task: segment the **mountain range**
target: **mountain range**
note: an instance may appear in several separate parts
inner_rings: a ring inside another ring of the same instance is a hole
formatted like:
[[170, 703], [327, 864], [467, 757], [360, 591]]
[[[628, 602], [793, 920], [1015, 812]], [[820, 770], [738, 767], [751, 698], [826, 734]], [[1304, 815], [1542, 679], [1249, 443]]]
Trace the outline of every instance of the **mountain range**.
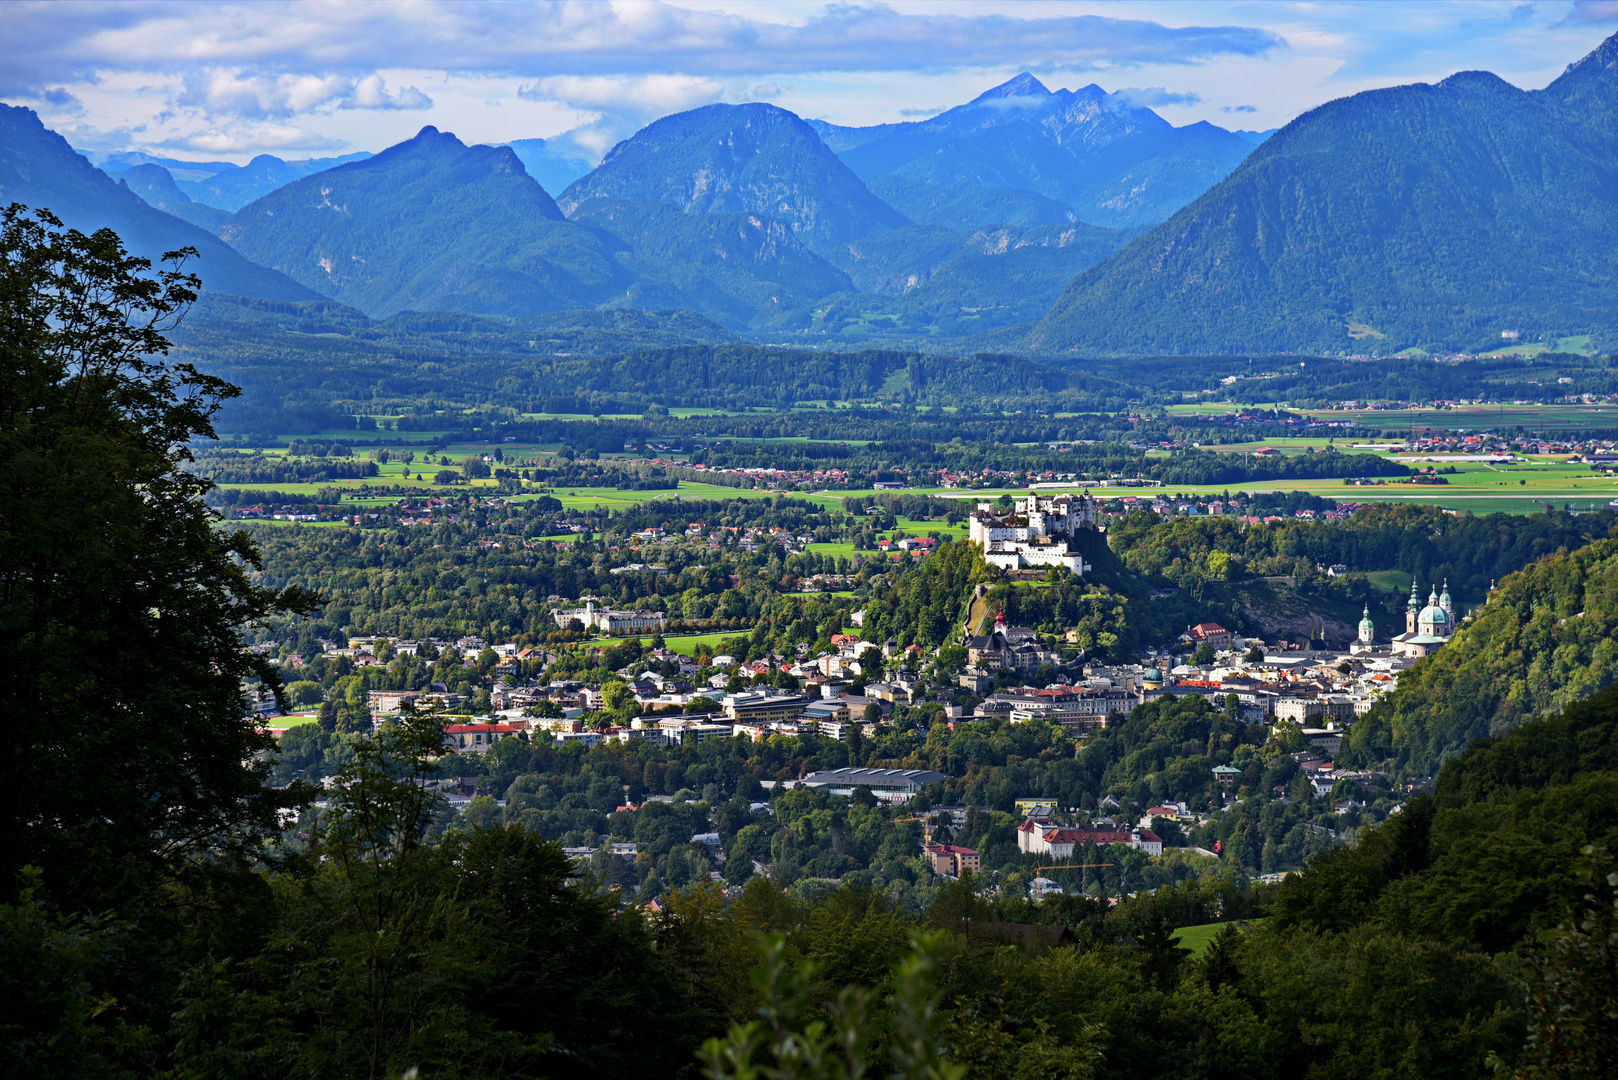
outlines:
[[1034, 351], [1072, 355], [1235, 352], [1281, 349], [1332, 353], [1485, 350], [1510, 340], [1555, 342], [1584, 334], [1610, 350], [1618, 338], [1618, 34], [1541, 91], [1523, 91], [1486, 72], [1461, 72], [1434, 85], [1420, 84], [1369, 91], [1323, 105], [1299, 117], [1256, 149], [1231, 175], [1107, 261], [1081, 274], [1025, 340]]
[[[872, 339], [1063, 356], [1484, 351], [1505, 341], [1618, 345], [1618, 34], [1540, 91], [1523, 91], [1486, 72], [1464, 72], [1439, 82], [1368, 91], [1315, 108], [1272, 135], [1168, 123], [1121, 92], [1049, 90], [1026, 73], [930, 120], [857, 129], [804, 120], [771, 104], [713, 105], [659, 119], [616, 146], [588, 173], [562, 142], [473, 147], [433, 127], [375, 156], [290, 162], [261, 158], [234, 173], [220, 164], [105, 158], [100, 173], [23, 108], [0, 115], [0, 187], [7, 198], [54, 208], [74, 225], [115, 224], [141, 253], [198, 246], [210, 290], [281, 298], [323, 296], [376, 316], [435, 310], [518, 317], [571, 309], [686, 309], [734, 331], [837, 344]], [[224, 175], [246, 185], [280, 183], [223, 219], [209, 199], [226, 202]]]
[[290, 183], [237, 212], [219, 234], [247, 257], [278, 270], [323, 295], [380, 317], [407, 309], [517, 315], [600, 305], [627, 287], [631, 278], [616, 262], [604, 237], [566, 220], [554, 200], [527, 173], [510, 147], [468, 146], [429, 125], [414, 138], [364, 160], [341, 165]]
[[179, 190], [195, 203], [232, 212], [286, 184], [332, 167], [371, 156], [369, 152], [358, 152], [333, 158], [286, 160], [267, 154], [256, 155], [245, 167], [226, 162], [195, 162], [153, 157], [136, 151], [103, 155], [85, 155], [113, 176], [147, 165], [157, 166], [169, 172]]
[[156, 208], [73, 150], [61, 136], [45, 128], [32, 110], [0, 104], [0, 204], [20, 203], [35, 209], [49, 209], [69, 227], [88, 233], [107, 227], [117, 231], [129, 252], [158, 262], [166, 252], [188, 247], [196, 248], [198, 258], [187, 263], [186, 269], [199, 275], [206, 289], [284, 300], [314, 300], [320, 295], [273, 270], [250, 261], [209, 231]]
[[716, 104], [659, 119], [612, 149], [596, 169], [567, 188], [557, 201], [570, 214], [595, 197], [662, 201], [687, 214], [735, 212], [767, 216], [784, 222], [808, 244], [821, 250], [909, 224], [909, 219], [874, 195], [800, 117], [775, 106], [759, 103], [742, 105]]
[[851, 129], [815, 121], [814, 128], [859, 177], [869, 182], [892, 176], [938, 189], [979, 189], [985, 201], [1005, 200], [1007, 191], [1031, 192], [1069, 207], [1076, 220], [1115, 228], [1157, 223], [1227, 174], [1266, 136], [1262, 133], [1232, 132], [1203, 122], [1177, 128], [1150, 109], [1092, 84], [1076, 91], [1052, 91], [1026, 72], [962, 105], [923, 121]]

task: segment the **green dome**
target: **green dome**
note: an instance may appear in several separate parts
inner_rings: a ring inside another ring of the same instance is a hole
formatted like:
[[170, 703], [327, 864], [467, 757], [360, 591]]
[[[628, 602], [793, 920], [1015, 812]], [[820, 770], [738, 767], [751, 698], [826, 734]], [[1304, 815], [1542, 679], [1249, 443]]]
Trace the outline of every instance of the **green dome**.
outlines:
[[1364, 630], [1375, 630], [1375, 625], [1369, 615], [1368, 605], [1363, 612], [1363, 617], [1359, 624], [1359, 629]]
[[1418, 616], [1418, 623], [1430, 623], [1436, 625], [1443, 625], [1448, 623], [1448, 615], [1443, 609], [1435, 604], [1424, 608]]
[[1164, 677], [1160, 669], [1154, 667], [1144, 670], [1143, 677], [1143, 681], [1151, 681], [1162, 682]]

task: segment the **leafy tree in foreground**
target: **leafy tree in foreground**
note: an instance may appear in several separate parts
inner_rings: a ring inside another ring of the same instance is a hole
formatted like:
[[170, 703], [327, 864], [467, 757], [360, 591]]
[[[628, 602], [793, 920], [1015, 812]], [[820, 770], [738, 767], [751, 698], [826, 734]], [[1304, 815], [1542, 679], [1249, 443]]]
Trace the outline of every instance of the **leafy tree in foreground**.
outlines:
[[1576, 873], [1591, 891], [1584, 896], [1584, 908], [1561, 926], [1540, 936], [1544, 947], [1536, 962], [1530, 1014], [1533, 1019], [1521, 1069], [1513, 1071], [1495, 1055], [1489, 1060], [1499, 1080], [1593, 1080], [1618, 1074], [1618, 871], [1612, 871], [1604, 848], [1586, 845]]
[[129, 255], [110, 229], [88, 236], [65, 228], [49, 213], [13, 205], [0, 212], [0, 632], [13, 648], [12, 670], [0, 686], [0, 821], [7, 837], [0, 859], [0, 895], [15, 896], [22, 866], [41, 867], [40, 886], [57, 901], [83, 911], [115, 906], [139, 887], [170, 875], [202, 852], [244, 851], [276, 826], [276, 810], [288, 797], [268, 791], [253, 757], [274, 745], [244, 712], [242, 683], [255, 675], [274, 681], [270, 668], [241, 649], [237, 631], [251, 621], [304, 604], [300, 593], [273, 594], [250, 582], [257, 555], [242, 534], [220, 532], [202, 501], [210, 483], [185, 471], [190, 439], [212, 437], [212, 415], [236, 388], [165, 357], [169, 331], [195, 297], [197, 278], [182, 272], [189, 250], [170, 254], [171, 267], [149, 276], [150, 262]]

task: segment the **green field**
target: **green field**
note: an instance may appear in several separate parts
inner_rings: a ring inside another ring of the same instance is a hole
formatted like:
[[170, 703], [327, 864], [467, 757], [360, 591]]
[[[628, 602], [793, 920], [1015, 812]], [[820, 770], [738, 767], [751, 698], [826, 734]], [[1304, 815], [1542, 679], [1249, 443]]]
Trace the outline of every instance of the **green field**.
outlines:
[[1384, 570], [1367, 573], [1366, 577], [1374, 587], [1381, 591], [1399, 594], [1407, 593], [1410, 589], [1412, 581], [1412, 575], [1406, 571], [1394, 570]]
[[[1177, 943], [1191, 950], [1191, 959], [1199, 959], [1211, 946], [1214, 939], [1228, 922], [1178, 928], [1173, 935]], [[1238, 921], [1238, 927], [1248, 925]]]
[[1618, 428], [1618, 405], [1508, 403], [1496, 405], [1461, 405], [1442, 409], [1420, 408], [1397, 410], [1302, 410], [1303, 414], [1321, 420], [1349, 421], [1362, 426], [1392, 429], [1458, 429], [1475, 430], [1487, 428], [1520, 427], [1530, 431], [1558, 432], [1587, 428]]

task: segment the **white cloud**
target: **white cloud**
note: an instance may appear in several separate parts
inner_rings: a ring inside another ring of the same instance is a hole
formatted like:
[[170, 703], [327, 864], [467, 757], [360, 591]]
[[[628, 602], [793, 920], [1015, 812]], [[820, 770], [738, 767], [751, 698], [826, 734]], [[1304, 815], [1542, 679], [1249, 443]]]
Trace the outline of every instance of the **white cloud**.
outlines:
[[257, 124], [239, 123], [224, 129], [208, 129], [148, 144], [163, 149], [199, 151], [210, 154], [236, 154], [278, 151], [308, 151], [342, 149], [342, 143], [301, 127], [272, 123]]
[[627, 78], [600, 76], [589, 77], [566, 75], [542, 79], [536, 84], [518, 89], [519, 96], [529, 100], [551, 100], [580, 109], [602, 112], [626, 112], [651, 117], [687, 110], [720, 100], [723, 90], [722, 84], [710, 78], [684, 75], [656, 75]]
[[1595, 24], [1618, 22], [1618, 0], [1574, 0], [1572, 17], [1578, 21]]
[[286, 74], [273, 77], [248, 73], [238, 69], [213, 68], [188, 76], [176, 104], [196, 108], [213, 117], [285, 118], [334, 109], [420, 110], [432, 107], [432, 100], [412, 85], [391, 95], [382, 76], [374, 73], [357, 80], [333, 75]]
[[431, 109], [433, 100], [414, 86], [406, 86], [396, 94], [389, 94], [382, 75], [372, 74], [357, 81], [348, 95], [337, 107], [348, 109], [415, 110]]
[[1151, 108], [1175, 105], [1192, 105], [1200, 103], [1202, 99], [1199, 94], [1192, 92], [1174, 92], [1161, 87], [1127, 88], [1114, 92], [1131, 104]]

